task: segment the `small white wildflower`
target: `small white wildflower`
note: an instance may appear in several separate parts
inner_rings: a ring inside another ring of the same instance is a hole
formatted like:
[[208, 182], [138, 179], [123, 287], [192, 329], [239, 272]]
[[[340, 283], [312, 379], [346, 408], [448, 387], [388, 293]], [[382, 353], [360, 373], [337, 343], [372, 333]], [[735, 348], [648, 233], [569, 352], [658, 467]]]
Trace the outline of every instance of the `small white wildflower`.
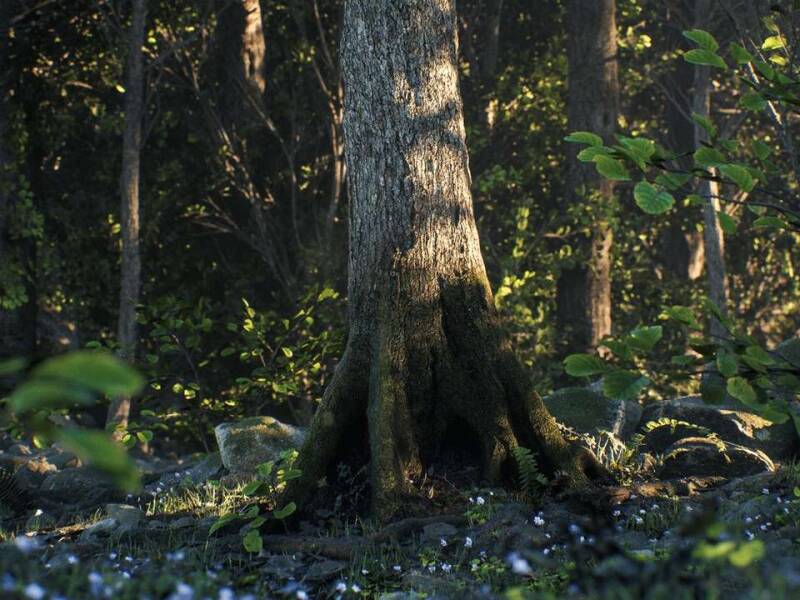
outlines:
[[763, 525], [760, 525], [760, 530], [765, 531], [767, 531], [768, 528], [767, 527], [765, 524], [761, 524]]
[[640, 525], [643, 523], [643, 519], [642, 518], [638, 516], [634, 516], [634, 520], [636, 523], [636, 524]]
[[362, 568], [361, 573], [366, 576], [367, 574], [368, 576], [369, 572], [366, 568]]
[[692, 512], [694, 510], [692, 506], [688, 505], [685, 508], [686, 511], [688, 512]]
[[34, 516], [40, 516], [43, 514], [43, 510], [41, 509], [36, 509]]
[[643, 508], [639, 510], [639, 513], [643, 515], [647, 513], [646, 509]]
[[762, 488], [762, 494], [767, 495], [770, 493], [768, 488], [764, 487], [766, 488]]
[[431, 573], [435, 573], [436, 569], [436, 565], [434, 564], [432, 564], [428, 566], [428, 571]]
[[393, 567], [393, 571], [397, 573], [399, 573], [402, 571], [402, 567], [399, 565], [394, 565]]
[[45, 592], [44, 588], [37, 583], [30, 583], [24, 588], [23, 593], [25, 597], [31, 600], [40, 600], [45, 597]]
[[335, 589], [338, 593], [343, 593], [347, 591], [347, 584], [342, 581], [341, 581], [336, 584]]
[[534, 517], [533, 522], [536, 527], [542, 527], [545, 523], [544, 519], [537, 515], [537, 516]]
[[616, 518], [620, 517], [621, 515], [621, 510], [617, 509], [613, 511], [612, 516]]
[[442, 571], [446, 573], [450, 573], [452, 569], [452, 565], [448, 563], [442, 563], [441, 566]]
[[235, 593], [230, 587], [224, 587], [219, 589], [218, 594], [218, 600], [235, 600]]
[[471, 548], [473, 545], [473, 541], [471, 537], [467, 536], [466, 538], [465, 536], [464, 547], [469, 548]]
[[752, 540], [755, 537], [753, 533], [748, 530], [747, 529], [744, 533], [748, 540]]
[[551, 535], [549, 533], [545, 533], [545, 538], [547, 539], [551, 539]]
[[41, 542], [38, 538], [30, 536], [17, 536], [14, 541], [15, 544], [18, 549], [25, 554], [38, 550], [41, 546]]
[[66, 560], [69, 565], [73, 565], [78, 564], [79, 560], [75, 555], [71, 554], [68, 554]]
[[651, 510], [656, 511], [660, 508], [658, 504], [654, 504], [651, 506]]
[[115, 560], [117, 557], [118, 556], [116, 552], [111, 552], [109, 555], [109, 559], [111, 560]]
[[483, 505], [485, 504], [485, 500], [482, 496], [478, 496], [476, 499], [476, 503], [479, 505]]
[[568, 528], [569, 532], [575, 535], [579, 534], [581, 530], [579, 526], [575, 524], [570, 524]]
[[637, 499], [637, 495], [633, 494], [632, 493], [629, 497], [630, 500], [634, 500]]
[[749, 516], [745, 518], [744, 521], [745, 524], [751, 524], [753, 521], [753, 519]]
[[351, 585], [351, 588], [350, 588], [352, 592], [357, 594], [360, 593], [361, 589], [359, 585], [355, 583]]
[[549, 554], [551, 550], [549, 548], [545, 548], [543, 551], [543, 553], [545, 556], [549, 555]]
[[131, 577], [131, 573], [127, 571], [122, 571], [121, 574], [124, 579], [130, 579]]
[[447, 542], [444, 538], [440, 538], [440, 545], [442, 548], [447, 547], [448, 543]]
[[304, 591], [299, 589], [296, 593], [296, 599], [299, 600], [308, 600], [308, 594]]
[[533, 571], [530, 565], [527, 560], [521, 557], [516, 553], [512, 553], [509, 557], [509, 561], [511, 564], [511, 568], [512, 572], [518, 575], [531, 575]]

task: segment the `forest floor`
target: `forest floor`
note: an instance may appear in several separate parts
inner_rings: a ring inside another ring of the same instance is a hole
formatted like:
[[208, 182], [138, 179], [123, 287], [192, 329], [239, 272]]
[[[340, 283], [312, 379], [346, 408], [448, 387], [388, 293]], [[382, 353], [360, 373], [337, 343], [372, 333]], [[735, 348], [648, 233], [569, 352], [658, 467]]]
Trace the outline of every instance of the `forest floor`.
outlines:
[[[652, 481], [583, 496], [522, 498], [497, 489], [458, 489], [439, 477], [424, 513], [379, 530], [369, 521], [318, 511], [315, 522], [302, 522], [290, 533], [264, 535], [264, 550], [248, 553], [243, 546], [239, 523], [208, 533], [219, 517], [249, 503], [242, 491], [248, 477], [226, 475], [215, 455], [180, 460], [143, 463], [147, 483], [142, 495], [120, 497], [89, 469], [64, 466], [50, 476], [40, 505], [3, 519], [0, 549], [0, 597], [38, 600], [45, 598], [169, 598], [174, 600], [255, 598], [377, 598], [398, 600], [416, 598], [668, 598], [729, 597], [787, 598], [800, 596], [800, 467], [792, 462], [773, 471], [740, 478], [690, 478], [666, 484]], [[58, 455], [16, 445], [5, 453], [26, 455], [26, 460], [59, 464]], [[363, 492], [354, 485], [349, 493]]]

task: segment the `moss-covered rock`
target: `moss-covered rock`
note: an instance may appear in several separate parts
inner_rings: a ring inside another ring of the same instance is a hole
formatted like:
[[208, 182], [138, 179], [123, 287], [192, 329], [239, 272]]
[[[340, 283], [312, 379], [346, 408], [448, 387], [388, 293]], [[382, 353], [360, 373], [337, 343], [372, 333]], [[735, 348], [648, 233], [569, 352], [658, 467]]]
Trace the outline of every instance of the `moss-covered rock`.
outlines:
[[579, 432], [594, 435], [601, 431], [608, 431], [625, 440], [631, 437], [636, 430], [642, 413], [642, 407], [637, 402], [612, 400], [590, 389], [579, 387], [561, 388], [543, 399], [545, 404], [557, 421]]
[[306, 433], [303, 429], [284, 423], [272, 417], [263, 416], [249, 418], [234, 422], [220, 424], [214, 429], [223, 465], [231, 472], [253, 472], [259, 464], [277, 459], [280, 453], [288, 449], [297, 448], [302, 444]]
[[766, 471], [774, 471], [774, 465], [768, 456], [760, 451], [734, 445], [729, 445], [719, 440], [701, 437], [692, 437], [678, 441], [667, 450], [659, 475], [663, 479], [681, 478], [691, 476], [712, 476], [733, 477], [751, 475]]

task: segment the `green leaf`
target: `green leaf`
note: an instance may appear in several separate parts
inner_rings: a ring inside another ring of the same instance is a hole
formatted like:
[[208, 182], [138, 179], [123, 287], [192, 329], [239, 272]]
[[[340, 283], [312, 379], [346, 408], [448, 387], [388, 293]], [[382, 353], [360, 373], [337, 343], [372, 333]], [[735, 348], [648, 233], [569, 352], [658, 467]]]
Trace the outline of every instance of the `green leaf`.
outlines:
[[259, 480], [254, 480], [247, 484], [242, 490], [242, 494], [248, 497], [251, 497], [259, 494], [264, 483], [263, 481]]
[[753, 61], [753, 57], [744, 47], [737, 43], [731, 43], [729, 49], [731, 55], [735, 61], [739, 64], [746, 64]]
[[3, 377], [17, 373], [23, 370], [27, 366], [28, 362], [25, 358], [12, 358], [11, 359], [0, 361], [0, 377]]
[[630, 359], [632, 356], [631, 347], [625, 342], [612, 339], [604, 339], [601, 343], [601, 345], [607, 348], [616, 356], [623, 359]]
[[242, 539], [245, 550], [251, 553], [259, 553], [263, 548], [263, 540], [260, 533], [257, 529], [251, 529]]
[[106, 352], [78, 351], [51, 358], [46, 361], [32, 371], [31, 377], [38, 378], [58, 379], [109, 396], [132, 396], [138, 393], [144, 385], [144, 378], [132, 368], [111, 354]]
[[9, 399], [9, 404], [13, 412], [20, 414], [31, 411], [46, 409], [68, 408], [75, 405], [81, 405], [86, 406], [96, 404], [97, 397], [84, 388], [77, 387], [57, 381], [31, 379], [21, 384], [14, 390]]
[[273, 516], [277, 519], [282, 520], [292, 515], [297, 510], [297, 506], [294, 502], [290, 502], [285, 506], [281, 509], [273, 511]]
[[737, 229], [738, 224], [736, 220], [726, 213], [722, 211], [717, 211], [717, 215], [720, 223], [720, 226], [725, 233], [731, 235], [735, 234]]
[[762, 95], [757, 92], [753, 92], [751, 91], [741, 96], [738, 102], [738, 106], [754, 112], [761, 112], [767, 105], [767, 100]]
[[673, 191], [679, 188], [688, 182], [691, 177], [690, 174], [665, 172], [658, 175], [655, 180], [655, 183], [661, 185], [666, 188]]
[[659, 189], [646, 181], [642, 181], [637, 183], [634, 189], [634, 198], [640, 209], [649, 214], [656, 215], [663, 214], [671, 209], [675, 201], [673, 196], [668, 192]]
[[120, 488], [127, 490], [137, 490], [140, 486], [140, 478], [137, 468], [123, 447], [113, 441], [105, 432], [71, 428], [65, 428], [58, 431], [59, 442], [80, 458], [93, 466], [109, 475]]
[[566, 373], [572, 376], [579, 377], [584, 377], [596, 375], [604, 373], [608, 371], [610, 367], [604, 360], [595, 355], [583, 354], [574, 354], [567, 356], [564, 360], [564, 364]]
[[720, 172], [726, 177], [732, 181], [741, 189], [746, 192], [751, 192], [755, 184], [755, 180], [747, 169], [739, 165], [733, 164], [724, 164], [719, 167]]
[[780, 218], [772, 216], [763, 216], [765, 217], [760, 217], [753, 222], [753, 228], [787, 228], [787, 223]]
[[600, 155], [610, 156], [610, 149], [600, 146], [589, 146], [580, 151], [577, 155], [578, 160], [585, 162], [593, 162], [596, 157]]
[[740, 543], [739, 547], [728, 555], [728, 559], [732, 565], [739, 568], [743, 568], [748, 566], [755, 562], [760, 561], [765, 555], [765, 549], [763, 541], [756, 539]]
[[261, 478], [266, 479], [271, 476], [274, 466], [274, 461], [269, 461], [271, 462], [262, 463], [258, 465], [256, 469], [257, 473]]
[[752, 145], [754, 153], [758, 159], [763, 161], [771, 155], [774, 149], [771, 146], [760, 140], [755, 140]]
[[714, 53], [719, 47], [719, 45], [713, 36], [709, 33], [703, 30], [697, 29], [683, 32], [683, 36], [697, 44], [701, 48]]
[[653, 348], [663, 336], [663, 330], [662, 326], [645, 326], [634, 329], [629, 335], [630, 344], [636, 348], [647, 352], [653, 349]]
[[604, 394], [610, 398], [618, 400], [632, 400], [638, 397], [641, 392], [650, 382], [648, 378], [636, 373], [624, 370], [618, 369], [605, 374], [603, 378], [603, 388]]
[[209, 535], [210, 535], [238, 518], [238, 514], [234, 513], [229, 513], [220, 517], [216, 522], [212, 524], [209, 530]]
[[785, 46], [785, 42], [781, 35], [773, 35], [775, 36], [770, 36], [765, 39], [761, 46], [761, 49], [767, 51], [772, 51], [780, 49]]
[[686, 51], [683, 55], [684, 60], [689, 63], [702, 66], [708, 66], [724, 69], [728, 68], [723, 59], [719, 55], [712, 51], [701, 48]]
[[597, 170], [600, 174], [608, 179], [620, 181], [625, 181], [630, 180], [630, 176], [621, 161], [617, 160], [605, 155], [599, 154], [593, 159], [595, 163]]
[[592, 146], [603, 146], [603, 141], [601, 137], [593, 133], [584, 131], [576, 131], [578, 132], [573, 132], [563, 139], [568, 142], [586, 144]]
[[675, 305], [667, 309], [662, 313], [666, 317], [677, 321], [694, 329], [700, 329], [701, 327], [694, 314], [688, 307]]
[[727, 392], [733, 397], [739, 400], [744, 404], [749, 405], [755, 403], [757, 399], [757, 396], [755, 391], [748, 381], [741, 377], [738, 376], [728, 379], [727, 384]]
[[143, 430], [136, 433], [137, 439], [142, 443], [149, 443], [153, 438], [153, 432], [148, 430]]
[[745, 355], [760, 364], [766, 366], [771, 366], [777, 361], [765, 350], [761, 347], [756, 345], [749, 345], [745, 351]]
[[691, 117], [693, 121], [701, 127], [706, 132], [710, 139], [716, 138], [718, 131], [715, 125], [706, 117], [697, 113], [692, 113]]
[[716, 167], [726, 163], [726, 159], [720, 152], [713, 148], [706, 146], [702, 146], [696, 150], [694, 154], [694, 162], [699, 166], [705, 168]]
[[722, 349], [720, 349], [717, 354], [716, 359], [717, 368], [719, 372], [723, 377], [727, 378], [735, 376], [738, 371], [738, 363], [735, 356]]

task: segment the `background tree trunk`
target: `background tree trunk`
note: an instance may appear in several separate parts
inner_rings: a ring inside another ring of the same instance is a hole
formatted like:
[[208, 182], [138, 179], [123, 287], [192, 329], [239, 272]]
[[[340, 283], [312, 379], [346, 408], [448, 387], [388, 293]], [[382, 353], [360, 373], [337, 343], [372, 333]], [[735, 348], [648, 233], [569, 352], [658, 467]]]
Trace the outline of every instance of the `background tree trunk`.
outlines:
[[472, 207], [471, 186], [457, 67], [455, 0], [350, 0], [346, 3], [341, 53], [345, 90], [345, 145], [350, 199], [349, 343], [313, 423], [297, 464], [304, 474], [286, 490], [290, 498], [307, 499], [331, 467], [368, 432], [373, 508], [382, 516], [393, 514], [412, 490], [410, 481], [441, 456], [445, 440], [452, 435], [475, 453], [487, 479], [498, 481], [514, 447], [519, 444], [539, 451], [546, 469], [567, 471], [575, 481], [584, 481], [583, 458], [567, 445], [522, 368], [500, 328], [484, 266]]
[[[563, 271], [559, 280], [557, 294], [559, 331], [565, 336], [567, 351], [584, 352], [595, 348], [600, 340], [611, 332], [611, 253], [613, 234], [609, 219], [614, 190], [613, 182], [599, 177], [593, 165], [581, 163], [574, 148], [568, 147], [567, 205], [591, 204], [589, 231], [574, 244], [577, 264]], [[597, 133], [609, 143], [615, 130], [619, 108], [619, 88], [617, 70], [617, 45], [615, 0], [570, 0], [567, 4], [568, 104], [568, 131], [589, 131]]]
[[[142, 47], [144, 43], [146, 12], [145, 0], [132, 0], [133, 7], [126, 69], [125, 114], [121, 176], [120, 180], [122, 249], [120, 299], [117, 337], [120, 357], [129, 360], [135, 360], [137, 345], [137, 307], [141, 289], [140, 221], [139, 201], [140, 191], [140, 154], [142, 142], [143, 99], [144, 87], [143, 60]], [[131, 406], [131, 398], [116, 398], [110, 403], [107, 424], [117, 428], [127, 427]]]
[[234, 126], [240, 130], [247, 127], [248, 121], [254, 121], [252, 103], [260, 101], [266, 89], [265, 63], [266, 57], [266, 45], [264, 37], [260, 0], [217, 0], [218, 11], [218, 22], [215, 34], [220, 51], [218, 61], [218, 80], [221, 85], [220, 109], [226, 126]]
[[[721, 227], [718, 215], [720, 208], [718, 183], [704, 179], [699, 181], [698, 194], [706, 199], [704, 210], [704, 220], [705, 263], [708, 281], [709, 297], [725, 315], [727, 312], [727, 292], [726, 269], [724, 251], [724, 234]], [[709, 67], [696, 67], [693, 92], [693, 111], [699, 115], [708, 118], [710, 114], [711, 96], [711, 80]], [[714, 8], [709, 0], [696, 0], [695, 9], [695, 26], [702, 29], [710, 22]], [[726, 336], [726, 330], [717, 319], [711, 318], [710, 334], [717, 338]], [[695, 139], [695, 148], [699, 148], [706, 139], [706, 134], [700, 126], [695, 125], [694, 131]]]

